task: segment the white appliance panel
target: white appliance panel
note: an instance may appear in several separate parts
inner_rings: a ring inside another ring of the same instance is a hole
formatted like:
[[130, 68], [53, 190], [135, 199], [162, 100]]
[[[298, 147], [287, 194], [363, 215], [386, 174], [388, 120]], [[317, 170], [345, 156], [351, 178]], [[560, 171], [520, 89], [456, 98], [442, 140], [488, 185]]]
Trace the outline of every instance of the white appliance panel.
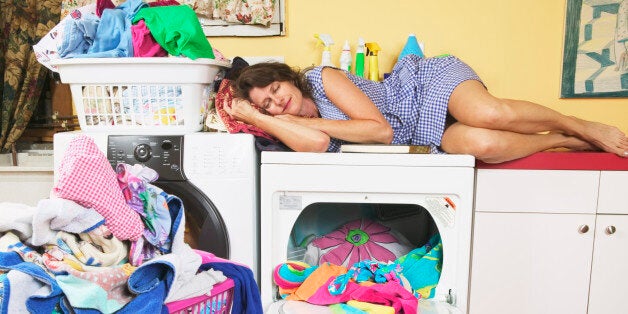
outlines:
[[[433, 217], [442, 238], [444, 255], [442, 272], [433, 302], [449, 302], [462, 313], [466, 313], [468, 293], [474, 175], [473, 157], [464, 155], [430, 155], [350, 154], [263, 152], [262, 157], [260, 190], [261, 228], [261, 276], [260, 280], [263, 306], [270, 310], [274, 300], [273, 294], [272, 271], [276, 265], [283, 263], [287, 260], [287, 245], [293, 226], [305, 208], [312, 204], [321, 202], [332, 203], [413, 204], [419, 205], [427, 209]], [[438, 206], [438, 201], [448, 196], [456, 205], [455, 210]]]

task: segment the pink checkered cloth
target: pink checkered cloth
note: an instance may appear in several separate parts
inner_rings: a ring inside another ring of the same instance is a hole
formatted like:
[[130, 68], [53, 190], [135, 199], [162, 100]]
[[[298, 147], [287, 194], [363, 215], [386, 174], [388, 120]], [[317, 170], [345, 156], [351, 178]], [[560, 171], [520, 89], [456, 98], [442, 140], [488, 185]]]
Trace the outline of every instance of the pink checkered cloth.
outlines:
[[73, 201], [85, 207], [92, 208], [102, 215], [105, 219], [105, 224], [118, 240], [138, 240], [143, 232], [144, 226], [139, 214], [126, 204], [125, 199], [118, 184], [116, 174], [106, 157], [98, 148], [91, 137], [79, 135], [70, 142], [58, 169], [58, 180], [53, 187], [52, 192], [57, 197]]

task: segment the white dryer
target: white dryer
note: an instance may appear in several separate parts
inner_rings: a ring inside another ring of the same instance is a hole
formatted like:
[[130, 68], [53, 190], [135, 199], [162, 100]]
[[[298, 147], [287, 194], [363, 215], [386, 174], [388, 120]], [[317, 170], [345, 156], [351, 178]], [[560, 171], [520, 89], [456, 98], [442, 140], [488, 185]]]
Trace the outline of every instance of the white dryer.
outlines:
[[378, 216], [401, 230], [408, 239], [419, 248], [425, 242], [430, 233], [439, 232], [443, 245], [443, 265], [434, 298], [424, 300], [419, 303], [421, 313], [467, 313], [475, 160], [471, 155], [328, 153], [264, 152], [261, 157], [260, 197], [261, 221], [261, 275], [260, 282], [263, 305], [266, 311], [288, 313], [288, 303], [278, 299], [277, 288], [272, 279], [273, 268], [289, 260], [299, 260], [303, 257], [302, 246], [295, 245], [300, 234], [309, 234], [300, 229], [333, 228], [327, 224], [332, 220], [350, 219], [375, 212]]
[[186, 215], [186, 239], [190, 245], [196, 248], [211, 252], [218, 256], [248, 265], [252, 270], [257, 280], [259, 269], [259, 208], [258, 197], [259, 155], [255, 146], [254, 136], [247, 134], [236, 134], [201, 132], [182, 135], [126, 135], [99, 133], [66, 132], [54, 134], [54, 157], [56, 170], [70, 140], [79, 134], [85, 134], [93, 138], [98, 147], [106, 154], [112, 166], [122, 162], [129, 164], [140, 163], [159, 172], [159, 179], [154, 183], [166, 192], [182, 199]]

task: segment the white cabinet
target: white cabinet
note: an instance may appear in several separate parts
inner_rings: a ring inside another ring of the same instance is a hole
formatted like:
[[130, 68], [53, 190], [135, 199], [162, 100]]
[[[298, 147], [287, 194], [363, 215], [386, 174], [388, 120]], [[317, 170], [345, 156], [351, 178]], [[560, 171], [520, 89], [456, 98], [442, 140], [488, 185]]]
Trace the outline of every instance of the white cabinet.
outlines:
[[470, 291], [470, 314], [510, 313], [562, 313], [575, 314], [628, 313], [628, 237], [628, 171], [478, 169], [476, 175], [476, 186]]
[[0, 167], [0, 202], [8, 202], [24, 204], [30, 206], [36, 206], [39, 200], [50, 197], [51, 190], [53, 186], [53, 173], [52, 169], [31, 169], [15, 171], [9, 167]]
[[589, 296], [589, 314], [616, 313], [628, 313], [628, 264], [628, 215], [598, 215], [596, 224], [593, 263]]

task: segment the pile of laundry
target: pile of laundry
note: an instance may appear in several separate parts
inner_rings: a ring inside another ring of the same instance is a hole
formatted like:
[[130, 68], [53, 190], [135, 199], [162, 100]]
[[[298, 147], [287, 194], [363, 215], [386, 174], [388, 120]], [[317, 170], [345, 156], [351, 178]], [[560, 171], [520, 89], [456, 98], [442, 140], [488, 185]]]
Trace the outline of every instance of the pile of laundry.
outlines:
[[252, 272], [248, 267], [216, 257], [212, 253], [193, 250], [184, 240], [185, 218], [183, 203], [178, 197], [167, 193], [151, 183], [157, 179], [157, 173], [152, 169], [139, 165], [118, 164], [115, 170], [90, 137], [79, 135], [70, 142], [57, 171], [57, 178], [49, 199], [41, 199], [35, 207], [14, 203], [0, 203], [0, 307], [9, 313], [29, 312], [34, 313], [168, 313], [165, 303], [178, 301], [206, 294], [217, 284], [230, 278], [235, 281], [233, 309], [241, 313], [260, 313], [261, 303]]
[[369, 219], [361, 219], [347, 223], [330, 233], [311, 239], [304, 261], [289, 261], [276, 266], [273, 273], [273, 279], [282, 298], [289, 301], [302, 301], [314, 305], [327, 307], [335, 313], [417, 313], [419, 299], [433, 297], [441, 274], [443, 253], [440, 235], [435, 233], [423, 246], [408, 251], [405, 244], [406, 240], [389, 228]]
[[226, 60], [218, 50], [213, 49], [205, 35], [196, 14], [190, 6], [180, 4], [174, 0], [161, 0], [147, 3], [140, 0], [128, 0], [116, 6], [109, 0], [98, 0], [97, 2], [75, 9], [58, 24], [33, 47], [37, 59], [40, 63], [56, 72], [57, 68], [49, 61], [61, 58], [94, 58], [183, 56], [191, 59], [204, 58]]
[[[94, 3], [75, 8], [55, 26], [33, 48], [38, 62], [55, 72], [59, 72], [59, 68], [54, 62], [63, 59], [79, 59], [78, 62], [85, 61], [86, 73], [95, 71], [87, 68], [91, 63], [100, 64], [93, 58], [164, 57], [183, 58], [192, 60], [203, 58], [229, 62], [227, 58], [211, 45], [204, 33], [196, 13], [189, 5], [181, 4], [174, 0], [160, 0], [149, 2], [138, 0], [127, 0], [116, 6], [111, 0], [99, 0]], [[194, 105], [190, 101], [194, 95], [184, 94], [182, 84], [174, 84], [166, 85], [156, 80], [153, 85], [130, 85], [123, 83], [126, 75], [120, 75], [118, 84], [83, 84], [81, 91], [73, 89], [75, 106], [82, 106], [86, 125], [165, 126], [184, 126], [185, 108]], [[141, 67], [128, 63], [128, 75], [146, 78]], [[90, 73], [85, 75], [85, 81], [95, 82], [91, 77], [99, 73]], [[205, 99], [197, 101], [199, 106], [207, 105]], [[207, 108], [201, 108], [199, 112], [206, 112]]]

